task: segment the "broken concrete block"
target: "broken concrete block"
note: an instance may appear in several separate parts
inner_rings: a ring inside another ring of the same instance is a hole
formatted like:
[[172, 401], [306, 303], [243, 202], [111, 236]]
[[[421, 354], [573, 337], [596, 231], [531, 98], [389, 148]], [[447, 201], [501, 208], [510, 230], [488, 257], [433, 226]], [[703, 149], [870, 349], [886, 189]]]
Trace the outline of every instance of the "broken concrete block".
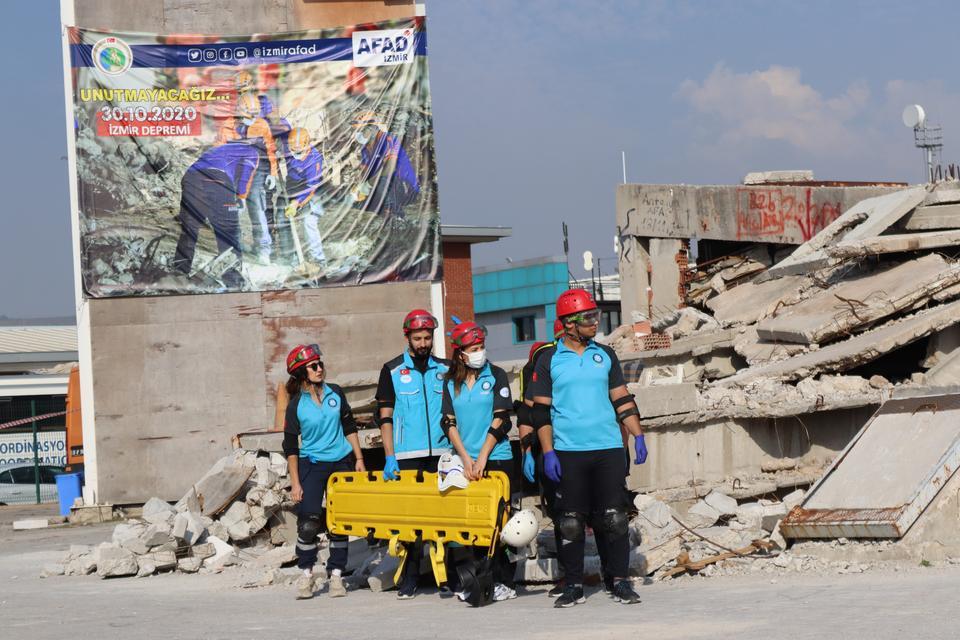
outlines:
[[208, 528], [208, 536], [214, 536], [222, 540], [226, 540], [230, 537], [226, 526], [218, 520], [212, 523]]
[[157, 571], [162, 571], [175, 569], [177, 565], [177, 558], [174, 551], [154, 551], [147, 555], [153, 563]]
[[62, 558], [61, 562], [65, 565], [76, 559], [92, 552], [94, 548], [88, 545], [70, 545], [69, 549], [67, 552]]
[[736, 514], [736, 520], [748, 528], [756, 529], [760, 529], [762, 523], [764, 511], [764, 507], [756, 501], [739, 505]]
[[381, 554], [379, 560], [368, 568], [369, 574], [366, 581], [367, 585], [372, 591], [377, 592], [385, 591], [395, 586], [394, 575], [397, 569], [399, 562], [399, 558], [385, 554]]
[[276, 491], [268, 490], [265, 491], [260, 500], [260, 504], [265, 510], [270, 510], [280, 506], [283, 501], [283, 497]]
[[122, 544], [126, 540], [139, 538], [146, 530], [146, 525], [135, 523], [121, 523], [114, 527], [111, 538], [112, 542], [118, 545]]
[[713, 526], [718, 520], [720, 516], [720, 512], [701, 499], [690, 508], [685, 517], [685, 524], [692, 529], [696, 529]]
[[285, 544], [285, 545], [269, 550], [254, 561], [254, 565], [261, 566], [278, 568], [286, 564], [296, 561], [295, 546], [292, 544]]
[[202, 506], [198, 495], [194, 487], [191, 487], [183, 497], [175, 504], [175, 511], [178, 513], [186, 512], [188, 511], [198, 513], [202, 512]]
[[251, 536], [250, 525], [249, 521], [240, 521], [232, 524], [227, 528], [228, 534], [230, 540], [240, 542], [248, 540]]
[[268, 521], [268, 516], [266, 510], [261, 506], [255, 505], [249, 507], [250, 513], [249, 529], [251, 535], [261, 531], [266, 525]]
[[41, 578], [45, 578], [64, 575], [66, 571], [64, 564], [58, 563], [48, 563], [43, 566], [40, 575]]
[[732, 516], [736, 514], [738, 504], [736, 500], [719, 491], [714, 489], [704, 498], [704, 502], [718, 511], [720, 515]]
[[636, 576], [646, 576], [652, 574], [669, 562], [675, 560], [681, 551], [681, 542], [679, 538], [675, 537], [658, 546], [648, 549], [633, 548], [630, 552], [629, 566], [631, 575]]
[[786, 516], [787, 512], [786, 506], [782, 503], [775, 503], [775, 504], [764, 506], [761, 526], [765, 531], [772, 532], [777, 526], [780, 521]]
[[797, 489], [784, 497], [782, 501], [788, 513], [795, 507], [800, 505], [804, 500], [806, 493], [803, 489]]
[[687, 383], [643, 386], [634, 383], [627, 386], [635, 396], [642, 418], [647, 418], [696, 411], [698, 407], [698, 391], [696, 383], [688, 382]]
[[178, 570], [185, 573], [196, 573], [201, 568], [203, 560], [199, 558], [190, 556], [178, 559], [177, 566]]
[[778, 521], [776, 525], [770, 535], [770, 541], [774, 543], [779, 550], [784, 550], [788, 547], [785, 539], [780, 530], [780, 525], [782, 521]]
[[204, 527], [198, 514], [191, 512], [178, 513], [174, 519], [171, 535], [189, 545], [195, 545], [206, 532], [206, 528]]
[[518, 563], [516, 580], [529, 583], [555, 582], [563, 577], [557, 558], [539, 558], [537, 559], [529, 559], [523, 562]]
[[131, 551], [106, 543], [99, 546], [96, 552], [97, 575], [103, 578], [136, 575], [139, 570], [135, 555]]
[[232, 545], [228, 544], [225, 540], [216, 536], [208, 535], [207, 544], [212, 545], [214, 550], [214, 554], [204, 559], [204, 566], [210, 568], [215, 568], [224, 566], [228, 560], [234, 556], [235, 551]]
[[123, 548], [128, 550], [137, 555], [141, 555], [149, 552], [149, 546], [145, 544], [141, 538], [125, 539], [120, 545]]
[[153, 575], [157, 570], [157, 566], [150, 554], [144, 556], [140, 556], [136, 559], [138, 567], [137, 577], [145, 577]]
[[248, 491], [245, 498], [245, 503], [250, 506], [260, 504], [264, 494], [268, 491], [265, 487], [255, 486]]
[[168, 541], [160, 545], [151, 548], [150, 551], [151, 553], [158, 552], [167, 552], [165, 551], [176, 552], [178, 549], [178, 544], [176, 540], [171, 537]]
[[32, 519], [26, 519], [18, 520], [13, 522], [13, 530], [17, 531], [47, 528], [49, 524], [48, 520], [44, 518], [36, 518]]
[[668, 527], [672, 524], [675, 524], [674, 519], [675, 513], [671, 507], [664, 502], [657, 500], [653, 500], [655, 501], [639, 512], [638, 516], [651, 526], [662, 529]]
[[[146, 547], [151, 548], [159, 546], [169, 542], [173, 539], [170, 534], [171, 525], [164, 521], [162, 523], [149, 525], [139, 539]], [[175, 512], [172, 512], [176, 516]]]
[[206, 559], [215, 555], [216, 553], [216, 546], [210, 542], [204, 542], [206, 543], [196, 544], [191, 549], [191, 555], [202, 560]]
[[151, 497], [143, 506], [141, 518], [150, 524], [171, 524], [173, 519], [176, 514], [175, 508], [165, 501], [155, 497]]
[[797, 469], [798, 463], [798, 459], [786, 457], [784, 458], [767, 458], [762, 460], [760, 464], [761, 471], [768, 473]]

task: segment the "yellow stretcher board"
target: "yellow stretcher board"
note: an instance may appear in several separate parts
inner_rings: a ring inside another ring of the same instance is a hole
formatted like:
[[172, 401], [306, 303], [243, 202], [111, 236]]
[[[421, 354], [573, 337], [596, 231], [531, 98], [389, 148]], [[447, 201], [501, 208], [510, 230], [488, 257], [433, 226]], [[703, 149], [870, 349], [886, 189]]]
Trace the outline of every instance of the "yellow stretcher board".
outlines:
[[413, 542], [419, 539], [426, 543], [432, 543], [429, 548], [435, 578], [438, 585], [446, 581], [444, 561], [446, 543], [455, 543], [466, 546], [490, 547], [506, 521], [510, 494], [509, 478], [503, 472], [491, 472], [479, 480], [470, 482], [466, 489], [451, 488], [441, 494], [436, 474], [401, 471], [399, 480], [383, 481], [381, 472], [338, 472], [331, 475], [326, 492], [327, 526], [331, 533], [362, 537], [371, 537], [390, 541], [389, 552], [401, 560], [396, 575], [398, 581], [406, 559], [406, 549], [400, 542]]

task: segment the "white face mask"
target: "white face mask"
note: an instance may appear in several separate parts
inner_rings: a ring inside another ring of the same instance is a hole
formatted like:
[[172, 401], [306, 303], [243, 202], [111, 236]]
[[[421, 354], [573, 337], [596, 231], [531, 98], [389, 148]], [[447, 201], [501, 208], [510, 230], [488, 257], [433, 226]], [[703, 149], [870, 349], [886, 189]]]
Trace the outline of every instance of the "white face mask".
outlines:
[[469, 367], [475, 369], [480, 369], [486, 364], [486, 353], [484, 349], [472, 352], [465, 353], [467, 359], [466, 364]]
[[358, 143], [362, 145], [368, 143], [369, 137], [362, 130], [358, 130], [355, 134], [355, 138]]

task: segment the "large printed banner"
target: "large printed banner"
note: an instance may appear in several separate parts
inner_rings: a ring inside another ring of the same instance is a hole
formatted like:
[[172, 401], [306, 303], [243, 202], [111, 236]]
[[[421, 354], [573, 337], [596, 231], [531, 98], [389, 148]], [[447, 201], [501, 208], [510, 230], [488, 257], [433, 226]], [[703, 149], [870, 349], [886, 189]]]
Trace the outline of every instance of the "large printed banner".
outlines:
[[94, 297], [254, 291], [439, 278], [439, 227], [431, 107], [426, 58], [426, 33], [422, 17], [403, 21], [279, 35], [239, 37], [122, 34], [71, 28], [70, 36], [81, 240], [81, 267], [85, 296]]

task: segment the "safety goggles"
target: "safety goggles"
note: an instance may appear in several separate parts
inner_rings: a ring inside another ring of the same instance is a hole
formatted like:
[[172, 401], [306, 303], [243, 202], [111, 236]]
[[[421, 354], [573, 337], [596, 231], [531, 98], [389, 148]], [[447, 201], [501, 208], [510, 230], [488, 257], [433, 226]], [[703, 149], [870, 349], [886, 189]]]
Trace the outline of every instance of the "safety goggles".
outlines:
[[569, 316], [564, 320], [567, 322], [574, 322], [581, 326], [593, 326], [599, 324], [601, 314], [599, 310], [595, 309]]
[[324, 365], [322, 361], [317, 361], [306, 364], [306, 368], [312, 371], [318, 372], [324, 368]]

